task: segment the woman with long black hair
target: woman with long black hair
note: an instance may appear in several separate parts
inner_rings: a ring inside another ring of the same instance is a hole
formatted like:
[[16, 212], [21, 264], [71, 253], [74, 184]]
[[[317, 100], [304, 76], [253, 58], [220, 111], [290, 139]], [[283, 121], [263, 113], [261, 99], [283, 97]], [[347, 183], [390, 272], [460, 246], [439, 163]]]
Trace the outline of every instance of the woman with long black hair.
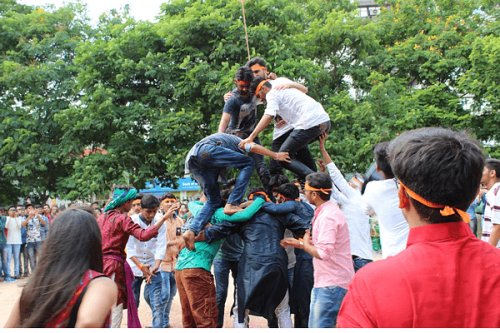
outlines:
[[101, 234], [95, 218], [90, 208], [72, 208], [58, 215], [54, 221], [48, 236], [42, 248], [39, 263], [17, 301], [6, 324], [6, 327], [109, 327], [109, 317], [112, 306], [116, 303], [117, 295], [117, 288], [114, 282], [102, 273], [103, 265], [101, 243]]

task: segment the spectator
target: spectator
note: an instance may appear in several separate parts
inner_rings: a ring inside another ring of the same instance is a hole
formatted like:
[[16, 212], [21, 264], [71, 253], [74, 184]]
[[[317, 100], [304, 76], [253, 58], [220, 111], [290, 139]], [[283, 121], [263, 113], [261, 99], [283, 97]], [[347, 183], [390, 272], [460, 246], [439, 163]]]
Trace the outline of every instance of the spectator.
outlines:
[[36, 269], [23, 290], [20, 298], [16, 301], [5, 327], [17, 327], [35, 328], [46, 327], [109, 327], [108, 321], [112, 306], [116, 301], [117, 290], [114, 283], [102, 274], [102, 262], [101, 235], [95, 219], [89, 209], [71, 209], [65, 212], [54, 221], [53, 229], [43, 247], [43, 254]]
[[478, 143], [465, 134], [442, 128], [424, 128], [402, 133], [389, 146], [390, 163], [399, 182], [399, 194], [400, 206], [410, 227], [408, 247], [397, 255], [368, 265], [357, 273], [344, 300], [338, 319], [339, 327], [424, 327], [475, 327], [500, 328], [500, 251], [474, 237], [467, 224], [469, 217], [465, 211], [477, 194], [484, 163], [483, 155]]
[[375, 146], [374, 152], [376, 163], [376, 170], [384, 175], [384, 180], [372, 181], [367, 184], [363, 197], [364, 206], [362, 206], [364, 211], [367, 215], [376, 215], [377, 217], [380, 229], [380, 236], [383, 258], [395, 255], [405, 249], [409, 231], [408, 225], [398, 205], [398, 192], [397, 183], [388, 160], [387, 152], [388, 142], [382, 142]]
[[0, 216], [0, 277], [1, 281], [12, 282], [16, 281], [15, 280], [11, 278], [9, 272], [8, 274], [8, 269], [4, 255], [4, 250], [6, 246], [6, 238], [5, 233], [6, 217], [4, 216]]
[[27, 231], [26, 236], [27, 243], [26, 244], [31, 270], [33, 272], [35, 268], [40, 250], [41, 242], [42, 241], [41, 236], [41, 227], [46, 225], [45, 221], [39, 214], [37, 209], [36, 211], [32, 204], [27, 204], [25, 208], [28, 214], [27, 218], [22, 222], [22, 226], [26, 228]]
[[10, 265], [11, 259], [14, 259], [14, 279], [20, 279], [20, 249], [22, 241], [21, 234], [21, 218], [17, 216], [16, 209], [14, 206], [10, 206], [8, 212], [9, 210], [9, 215], [7, 218], [6, 227], [8, 231], [7, 239], [7, 243], [4, 249], [4, 263], [6, 275], [10, 277]]
[[[146, 285], [144, 289], [144, 294], [146, 301], [150, 307], [152, 312], [152, 328], [162, 328], [163, 303], [161, 295], [162, 287], [162, 277], [158, 272], [161, 261], [165, 254], [166, 244], [166, 228], [163, 224], [158, 231], [158, 236], [151, 238], [150, 240], [141, 242], [134, 237], [130, 237], [126, 246], [128, 261], [134, 274], [134, 281], [132, 285], [137, 308], [139, 306], [141, 283], [146, 280]], [[141, 206], [141, 212], [131, 216], [133, 221], [144, 229], [156, 223], [155, 218], [161, 202], [154, 195], [146, 195], [140, 200]], [[173, 214], [172, 210], [166, 214]]]
[[500, 247], [500, 160], [496, 159], [487, 159], [484, 168], [481, 180], [481, 183], [485, 186], [488, 191], [485, 196], [485, 208], [483, 218], [483, 222], [482, 239], [492, 245], [498, 248]]
[[[21, 222], [21, 236], [20, 259], [19, 258], [20, 265], [20, 274], [24, 277], [29, 277], [29, 257], [27, 245], [27, 229]], [[17, 217], [22, 221], [26, 220], [25, 210], [24, 206], [20, 205], [17, 205]], [[22, 261], [21, 259], [22, 256]]]

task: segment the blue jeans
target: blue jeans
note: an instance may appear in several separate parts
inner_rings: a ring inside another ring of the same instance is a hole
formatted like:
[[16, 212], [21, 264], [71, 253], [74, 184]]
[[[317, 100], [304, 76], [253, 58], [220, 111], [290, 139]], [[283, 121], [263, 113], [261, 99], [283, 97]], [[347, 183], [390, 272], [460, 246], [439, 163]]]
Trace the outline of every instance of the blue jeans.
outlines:
[[[236, 283], [236, 279], [238, 274], [238, 261], [232, 261], [221, 259], [215, 259], [213, 263], [214, 267], [214, 272], [216, 287], [216, 302], [218, 310], [217, 327], [222, 328], [224, 323], [224, 317], [225, 303], [227, 298], [229, 278], [229, 272], [231, 271], [234, 283]], [[234, 301], [236, 298], [234, 293], [233, 298], [233, 304], [232, 308], [234, 308]], [[235, 294], [237, 289], [235, 286], [234, 290]]]
[[20, 264], [19, 260], [20, 256], [20, 249], [21, 245], [19, 244], [6, 244], [3, 250], [3, 263], [6, 276], [11, 276], [10, 268], [10, 264], [12, 257], [13, 255], [14, 257], [14, 277], [18, 277], [20, 272]]
[[369, 263], [371, 263], [373, 260], [361, 258], [357, 256], [353, 256], [353, 261], [354, 271], [356, 272], [361, 268]]
[[332, 328], [336, 327], [336, 322], [339, 310], [343, 300], [346, 294], [347, 290], [341, 287], [331, 286], [332, 287], [313, 288], [311, 295], [310, 313], [308, 327], [311, 328]]
[[172, 303], [177, 291], [177, 288], [175, 278], [175, 273], [173, 272], [160, 271], [161, 276], [162, 278], [162, 282], [161, 295], [163, 307], [162, 312], [162, 327], [166, 329], [169, 325], [169, 317]]
[[26, 243], [25, 243], [20, 246], [20, 255], [19, 259], [21, 263], [21, 255], [23, 256], [23, 260], [22, 261], [23, 265], [21, 266], [20, 264], [20, 272], [21, 272], [26, 276], [28, 276], [29, 272], [29, 256]]
[[233, 189], [228, 199], [227, 204], [238, 205], [243, 198], [254, 167], [254, 162], [252, 158], [240, 152], [223, 147], [210, 144], [205, 144], [199, 147], [198, 154], [191, 157], [188, 164], [194, 179], [197, 180], [207, 199], [207, 201], [196, 217], [192, 219], [189, 229], [197, 235], [209, 221], [216, 209], [220, 207], [222, 203], [218, 181], [219, 174], [225, 167], [232, 167], [240, 170]]
[[150, 282], [145, 285], [144, 292], [145, 301], [150, 307], [152, 311], [152, 328], [162, 328], [162, 316], [163, 312], [162, 292], [162, 276], [158, 272], [152, 276]]
[[142, 284], [144, 280], [144, 277], [140, 276], [134, 276], [134, 279], [132, 283], [132, 289], [137, 308], [139, 307], [140, 299], [140, 291]]
[[30, 264], [31, 272], [34, 272], [36, 266], [37, 258], [38, 253], [39, 255], [39, 251], [41, 244], [40, 240], [37, 242], [31, 242], [27, 243], [27, 247], [29, 260]]

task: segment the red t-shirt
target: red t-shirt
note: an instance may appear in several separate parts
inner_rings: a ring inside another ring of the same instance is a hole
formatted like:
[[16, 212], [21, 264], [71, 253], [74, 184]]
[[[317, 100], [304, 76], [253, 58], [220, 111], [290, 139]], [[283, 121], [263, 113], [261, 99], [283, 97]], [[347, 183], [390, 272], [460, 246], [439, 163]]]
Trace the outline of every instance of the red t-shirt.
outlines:
[[500, 250], [475, 238], [467, 224], [455, 222], [429, 225], [411, 228], [409, 235], [407, 249], [395, 256], [365, 266], [355, 276], [341, 307], [337, 322], [339, 327], [421, 327], [425, 328], [454, 327], [500, 327]]

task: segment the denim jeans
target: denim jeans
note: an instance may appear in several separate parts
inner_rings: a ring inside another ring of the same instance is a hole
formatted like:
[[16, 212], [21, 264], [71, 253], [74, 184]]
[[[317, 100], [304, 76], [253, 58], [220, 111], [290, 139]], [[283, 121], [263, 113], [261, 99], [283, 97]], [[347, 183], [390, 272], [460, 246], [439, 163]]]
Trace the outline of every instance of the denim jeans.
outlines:
[[[233, 261], [221, 259], [215, 259], [213, 263], [214, 267], [214, 272], [216, 288], [216, 301], [218, 310], [217, 327], [222, 328], [224, 323], [224, 313], [228, 290], [229, 277], [229, 273], [231, 271], [234, 283], [235, 283], [238, 273], [238, 261]], [[232, 309], [234, 308], [236, 297], [236, 287], [235, 285], [233, 297], [233, 302]]]
[[28, 257], [29, 257], [31, 272], [33, 272], [36, 266], [37, 261], [37, 257], [39, 253], [41, 242], [39, 241], [37, 242], [31, 242], [27, 243]]
[[142, 284], [144, 280], [144, 277], [140, 276], [134, 276], [134, 279], [132, 283], [132, 290], [133, 292], [136, 305], [137, 309], [139, 307], [140, 299], [140, 292]]
[[14, 258], [14, 276], [12, 277], [16, 277], [20, 275], [19, 272], [20, 267], [19, 266], [19, 257], [21, 244], [6, 244], [3, 250], [3, 264], [5, 268], [6, 276], [11, 276], [10, 267], [10, 263], [12, 259], [12, 255]]
[[145, 285], [144, 292], [145, 301], [150, 307], [152, 311], [152, 328], [162, 328], [163, 305], [162, 298], [162, 276], [158, 272], [152, 276], [150, 282]]
[[167, 328], [170, 324], [170, 312], [172, 303], [177, 291], [177, 288], [175, 278], [175, 273], [173, 272], [160, 271], [162, 279], [162, 284], [161, 295], [163, 307], [162, 312], [162, 327]]
[[341, 287], [331, 286], [332, 287], [313, 288], [311, 295], [310, 314], [308, 328], [332, 328], [336, 327], [336, 323], [339, 310], [343, 300], [346, 294], [347, 290]]
[[216, 209], [220, 207], [222, 202], [218, 182], [219, 173], [226, 167], [232, 167], [240, 170], [235, 183], [234, 188], [228, 199], [228, 204], [236, 205], [240, 203], [244, 195], [254, 167], [254, 162], [252, 158], [240, 152], [223, 147], [210, 144], [204, 144], [199, 147], [198, 154], [192, 157], [189, 161], [189, 168], [193, 176], [198, 182], [206, 197], [207, 201], [196, 217], [192, 219], [189, 229], [197, 235], [208, 222]]
[[310, 314], [311, 293], [313, 286], [313, 271], [312, 257], [302, 250], [295, 249], [296, 261], [294, 272], [294, 277], [290, 295], [290, 301], [292, 313], [294, 313], [294, 323], [296, 328], [307, 328]]
[[373, 260], [361, 258], [357, 256], [353, 256], [353, 261], [354, 271], [356, 272], [361, 268], [369, 263], [371, 263]]
[[[291, 171], [303, 180], [307, 175], [316, 171], [314, 160], [307, 147], [312, 142], [318, 138], [321, 134], [330, 130], [330, 123], [329, 121], [305, 130], [295, 129], [291, 132], [280, 147], [279, 152], [288, 152], [292, 161], [290, 163], [284, 162], [280, 162], [281, 166]], [[297, 158], [297, 153], [301, 150], [302, 157], [302, 161]]]

